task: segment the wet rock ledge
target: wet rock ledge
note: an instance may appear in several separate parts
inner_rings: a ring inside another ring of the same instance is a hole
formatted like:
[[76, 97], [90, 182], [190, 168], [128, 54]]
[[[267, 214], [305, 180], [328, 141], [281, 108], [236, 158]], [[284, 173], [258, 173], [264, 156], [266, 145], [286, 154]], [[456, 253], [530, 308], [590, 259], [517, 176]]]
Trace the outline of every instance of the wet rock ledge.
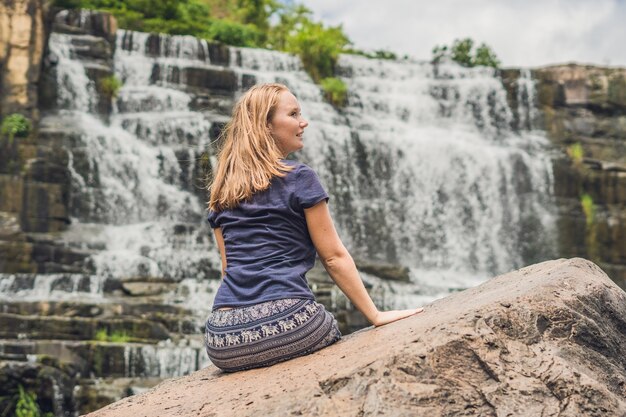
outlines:
[[363, 330], [316, 354], [264, 369], [225, 375], [211, 366], [188, 376], [167, 381], [147, 392], [121, 400], [89, 415], [93, 417], [118, 416], [163, 416], [298, 415], [317, 416], [334, 415], [359, 416], [470, 415], [493, 416], [499, 415], [586, 416], [626, 415], [626, 358], [623, 349], [626, 344], [626, 295], [595, 264], [579, 258], [550, 261], [527, 267], [492, 279], [482, 285], [453, 295], [429, 305], [423, 314], [380, 328]]

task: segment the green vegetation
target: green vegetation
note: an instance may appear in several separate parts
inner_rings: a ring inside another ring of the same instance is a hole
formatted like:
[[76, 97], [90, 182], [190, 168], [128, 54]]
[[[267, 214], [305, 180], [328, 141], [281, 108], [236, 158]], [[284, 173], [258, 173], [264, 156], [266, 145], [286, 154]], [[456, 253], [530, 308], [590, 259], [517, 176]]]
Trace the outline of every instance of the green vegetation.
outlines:
[[14, 113], [4, 118], [0, 126], [0, 135], [8, 137], [10, 145], [12, 144], [15, 137], [26, 137], [30, 134], [32, 127], [30, 120], [26, 117], [18, 113]]
[[339, 55], [349, 43], [348, 39], [343, 33], [340, 27], [332, 27], [326, 28], [320, 23], [315, 23], [308, 21], [287, 37], [285, 41], [286, 47], [286, 51], [298, 55], [301, 59], [305, 70], [310, 74], [314, 81], [319, 83], [322, 79], [333, 76], [336, 62]]
[[109, 340], [110, 342], [119, 343], [125, 343], [129, 342], [131, 338], [130, 337], [127, 333], [122, 331], [123, 332], [114, 332], [109, 336]]
[[36, 400], [36, 394], [32, 392], [25, 390], [22, 385], [18, 385], [18, 391], [0, 397], [0, 417], [10, 416], [21, 417], [52, 417], [55, 415], [51, 412], [43, 413], [41, 410]]
[[432, 51], [434, 63], [438, 63], [444, 58], [448, 58], [464, 66], [470, 67], [479, 66], [489, 66], [495, 68], [499, 68], [500, 62], [496, 55], [489, 46], [483, 43], [473, 50], [474, 42], [471, 38], [465, 38], [460, 40], [456, 39], [450, 47], [445, 45], [441, 46], [435, 46]]
[[122, 82], [114, 75], [110, 75], [99, 80], [99, 86], [102, 93], [110, 99], [116, 98], [118, 94], [119, 90], [122, 86]]
[[100, 341], [107, 341], [108, 339], [108, 333], [106, 329], [100, 329], [96, 332], [95, 336], [95, 340]]
[[99, 329], [95, 335], [95, 340], [104, 342], [125, 343], [129, 342], [131, 338], [127, 333], [123, 331], [121, 332], [115, 331], [110, 334], [106, 329]]
[[626, 77], [620, 74], [616, 74], [609, 79], [608, 92], [608, 101], [612, 103], [617, 105], [626, 106]]
[[[368, 56], [373, 56], [349, 49], [351, 43], [341, 26], [327, 26], [320, 22], [314, 21], [311, 10], [292, 1], [286, 0], [54, 0], [53, 4], [57, 7], [94, 9], [108, 12], [116, 17], [120, 28], [148, 32], [156, 32], [177, 35], [190, 35], [235, 46], [266, 48], [287, 52], [300, 56], [305, 69], [316, 83], [333, 76], [337, 59], [340, 53], [358, 53]], [[372, 53], [375, 58], [395, 59], [395, 54], [383, 50]], [[328, 97], [340, 98], [338, 83], [334, 82], [331, 94], [325, 89]], [[119, 86], [111, 81], [106, 90], [114, 93]], [[343, 102], [338, 99], [335, 103]]]
[[345, 83], [340, 79], [332, 77], [323, 78], [320, 84], [323, 91], [327, 100], [332, 104], [337, 107], [343, 107], [346, 101], [347, 97], [347, 87]]
[[596, 262], [600, 259], [600, 254], [598, 238], [598, 229], [596, 221], [596, 208], [593, 199], [590, 195], [585, 193], [581, 197], [580, 201], [583, 212], [585, 216], [586, 223], [585, 238], [585, 245], [587, 249], [587, 258]]
[[594, 222], [595, 218], [595, 206], [592, 197], [588, 194], [583, 194], [581, 197], [581, 204], [586, 220], [587, 226], [591, 226]]
[[584, 153], [583, 149], [580, 143], [575, 143], [569, 146], [568, 146], [566, 151], [568, 155], [575, 164], [579, 164], [583, 162]]
[[358, 50], [349, 50], [348, 53], [360, 55], [373, 59], [378, 59], [397, 60], [398, 58], [397, 54], [391, 51], [383, 50], [376, 50], [372, 52], [367, 52]]

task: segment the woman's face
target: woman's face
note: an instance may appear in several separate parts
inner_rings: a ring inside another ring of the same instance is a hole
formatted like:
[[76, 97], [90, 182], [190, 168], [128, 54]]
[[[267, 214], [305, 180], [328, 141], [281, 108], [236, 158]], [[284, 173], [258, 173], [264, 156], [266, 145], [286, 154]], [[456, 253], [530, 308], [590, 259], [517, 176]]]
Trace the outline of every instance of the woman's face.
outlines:
[[276, 142], [284, 157], [293, 152], [303, 148], [302, 136], [304, 129], [308, 126], [308, 122], [302, 116], [299, 104], [295, 96], [290, 91], [284, 91], [280, 93], [279, 100], [273, 115], [268, 125], [272, 136]]

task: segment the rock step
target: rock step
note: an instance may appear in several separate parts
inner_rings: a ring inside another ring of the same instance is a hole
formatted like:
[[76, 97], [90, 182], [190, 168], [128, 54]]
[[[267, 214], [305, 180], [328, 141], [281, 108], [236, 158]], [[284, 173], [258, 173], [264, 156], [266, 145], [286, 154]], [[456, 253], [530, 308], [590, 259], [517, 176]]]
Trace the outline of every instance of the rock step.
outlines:
[[26, 362], [51, 366], [80, 378], [144, 378], [149, 377], [162, 378], [186, 375], [207, 365], [208, 361], [205, 351], [202, 336], [177, 344], [169, 341], [156, 344], [138, 343], [121, 343], [88, 341], [30, 340], [0, 340], [0, 361]]
[[[10, 298], [16, 296], [23, 299], [24, 295], [44, 299], [49, 299], [53, 293], [67, 293], [67, 295], [82, 296], [98, 296], [98, 291], [102, 284], [97, 278], [88, 274], [80, 273], [54, 273], [48, 274], [24, 273], [4, 273], [0, 275], [0, 295], [4, 298]], [[55, 248], [52, 245], [49, 249]], [[6, 249], [3, 245], [1, 248]]]
[[23, 339], [27, 337], [31, 339], [85, 340], [95, 340], [100, 337], [123, 339], [128, 342], [154, 342], [172, 338], [172, 334], [168, 330], [166, 326], [161, 323], [149, 320], [122, 316], [107, 318], [59, 317], [55, 316], [40, 317], [36, 316], [26, 316], [4, 313], [0, 313], [0, 338], [13, 339]]
[[[127, 318], [133, 318], [162, 325], [168, 333], [183, 334], [197, 334], [203, 332], [204, 317], [199, 317], [184, 309], [175, 306], [154, 304], [155, 305], [145, 304], [135, 305], [122, 303], [118, 304], [96, 304], [62, 301], [57, 302], [35, 301], [30, 302], [22, 301], [3, 303], [1, 310], [5, 314], [24, 317], [44, 317], [49, 319], [68, 320], [79, 319], [81, 324], [84, 320], [111, 321], [116, 321]], [[117, 327], [113, 331], [121, 332]], [[102, 330], [100, 325], [97, 330]]]
[[85, 317], [134, 316], [143, 318], [164, 316], [192, 316], [193, 312], [186, 308], [175, 305], [153, 303], [146, 299], [136, 300], [126, 297], [122, 299], [105, 298], [100, 302], [96, 301], [92, 302], [81, 300], [64, 300], [52, 301], [40, 300], [26, 301], [5, 299], [0, 310], [3, 313], [22, 315], [77, 317]]

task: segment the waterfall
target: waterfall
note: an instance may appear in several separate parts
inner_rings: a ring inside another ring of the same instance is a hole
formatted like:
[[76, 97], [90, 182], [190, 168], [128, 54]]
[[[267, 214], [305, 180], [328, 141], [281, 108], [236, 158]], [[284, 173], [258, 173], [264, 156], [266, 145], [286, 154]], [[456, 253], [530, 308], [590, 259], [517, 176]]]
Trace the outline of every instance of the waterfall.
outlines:
[[281, 53], [242, 48], [233, 49], [241, 79], [250, 74], [259, 82], [284, 82], [297, 96], [310, 123], [304, 135], [305, 148], [298, 157], [313, 166], [320, 175], [331, 196], [330, 205], [341, 236], [356, 258], [386, 262], [398, 262], [411, 268], [412, 286], [387, 285], [398, 294], [396, 305], [406, 305], [440, 296], [453, 289], [467, 288], [487, 278], [549, 257], [554, 251], [554, 214], [551, 196], [552, 176], [549, 143], [544, 133], [533, 129], [536, 112], [533, 106], [534, 88], [528, 72], [524, 72], [518, 83], [522, 120], [519, 129], [515, 128], [514, 115], [507, 102], [506, 92], [492, 68], [464, 68], [452, 63], [435, 66], [426, 62], [375, 60], [345, 55], [340, 58], [338, 70], [349, 91], [347, 107], [338, 111], [326, 103], [294, 58]]
[[76, 103], [87, 103], [92, 93], [84, 68], [82, 76], [66, 77], [69, 72], [77, 73], [81, 62], [73, 58], [70, 39], [66, 34], [51, 37], [50, 46], [58, 55], [59, 108], [63, 117], [72, 120], [72, 125], [79, 133], [79, 141], [71, 148], [69, 169], [72, 175], [72, 226], [65, 236], [66, 241], [74, 246], [86, 248], [102, 248], [92, 257], [96, 275], [105, 278], [164, 278], [178, 281], [190, 277], [204, 278], [207, 268], [217, 269], [218, 256], [212, 253], [208, 229], [204, 224], [204, 207], [197, 195], [202, 193], [201, 185], [191, 181], [199, 155], [209, 147], [211, 123], [202, 113], [189, 109], [190, 95], [178, 89], [153, 84], [150, 80], [152, 67], [174, 65], [185, 59], [196, 59], [202, 45], [197, 39], [189, 37], [163, 37], [173, 42], [164, 45], [160, 55], [152, 56], [145, 48], [149, 34], [134, 33], [129, 37], [120, 32], [114, 62], [116, 75], [124, 82], [108, 125], [87, 105], [66, 107], [63, 96], [77, 95]]
[[523, 129], [532, 130], [536, 125], [536, 121], [539, 117], [538, 110], [536, 106], [536, 95], [535, 82], [532, 78], [530, 69], [520, 69], [520, 76], [517, 81], [517, 99], [518, 107], [517, 111], [519, 119], [518, 125]]
[[51, 301], [73, 299], [87, 299], [96, 301], [101, 299], [102, 289], [102, 282], [96, 275], [80, 274], [0, 274], [0, 298], [5, 297], [11, 299], [19, 299], [23, 301], [31, 301], [44, 300]]
[[[72, 227], [62, 236], [68, 245], [92, 251], [91, 263], [99, 279], [165, 279], [177, 282], [219, 273], [219, 259], [205, 220], [204, 193], [194, 181], [204, 151], [207, 167], [216, 162], [210, 141], [227, 118], [227, 110], [244, 89], [257, 82], [284, 82], [297, 96], [310, 123], [304, 135], [305, 149], [294, 156], [314, 167], [331, 195], [330, 207], [342, 238], [357, 260], [397, 263], [410, 267], [412, 283], [408, 288], [385, 284], [391, 292], [409, 293], [423, 301], [475, 284], [489, 277], [551, 256], [554, 224], [551, 195], [552, 177], [548, 142], [543, 132], [535, 128], [534, 85], [529, 71], [523, 71], [517, 83], [518, 110], [510, 110], [504, 87], [492, 68], [463, 68], [451, 62], [434, 66], [429, 62], [375, 60], [343, 54], [337, 69], [349, 92], [346, 108], [338, 109], [327, 103], [296, 57], [279, 52], [245, 48], [230, 48], [229, 62], [212, 62], [210, 47], [205, 41], [186, 36], [169, 36], [119, 30], [114, 60], [115, 75], [124, 83], [107, 124], [93, 110], [94, 85], [72, 52], [71, 36], [54, 33], [49, 48], [58, 56], [59, 116], [79, 134], [69, 152], [69, 168], [72, 178]], [[216, 87], [211, 79], [234, 75], [233, 92], [205, 91]]]
[[178, 377], [189, 374], [210, 364], [202, 343], [192, 343], [188, 345], [177, 346], [170, 341], [166, 341], [155, 345], [142, 345], [138, 346], [130, 345], [125, 346], [124, 350], [125, 368], [125, 377], [152, 377], [167, 378]]

